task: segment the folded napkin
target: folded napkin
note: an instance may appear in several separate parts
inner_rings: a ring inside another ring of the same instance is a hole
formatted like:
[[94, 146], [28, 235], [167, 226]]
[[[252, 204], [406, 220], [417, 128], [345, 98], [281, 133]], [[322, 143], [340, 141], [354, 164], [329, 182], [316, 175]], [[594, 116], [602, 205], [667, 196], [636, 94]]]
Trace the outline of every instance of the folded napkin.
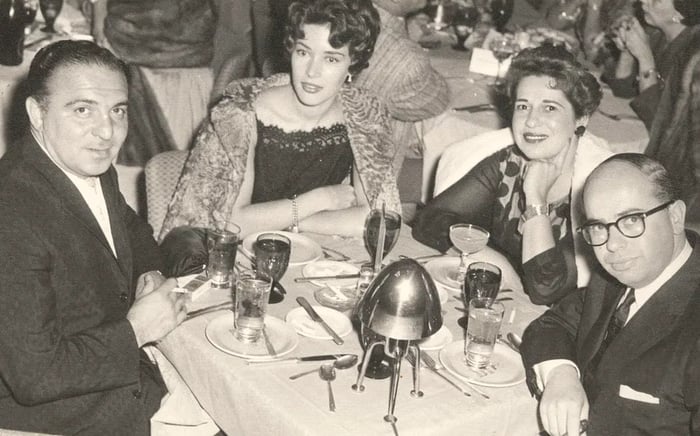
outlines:
[[143, 348], [157, 364], [168, 390], [168, 394], [162, 399], [160, 408], [151, 419], [151, 436], [210, 436], [219, 432], [219, 428], [199, 404], [190, 390], [177, 371], [162, 353], [156, 347], [148, 346]]

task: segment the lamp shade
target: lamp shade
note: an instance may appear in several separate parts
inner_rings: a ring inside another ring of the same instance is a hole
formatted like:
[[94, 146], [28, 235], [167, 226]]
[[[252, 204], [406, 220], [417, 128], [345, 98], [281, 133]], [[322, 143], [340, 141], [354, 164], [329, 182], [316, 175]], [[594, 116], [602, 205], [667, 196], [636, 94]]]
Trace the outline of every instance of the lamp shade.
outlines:
[[380, 272], [371, 283], [359, 303], [359, 318], [362, 324], [378, 334], [388, 338], [403, 340], [417, 340], [428, 337], [439, 330], [443, 323], [439, 298], [436, 286], [426, 270], [419, 263], [412, 259], [402, 259], [389, 265]]

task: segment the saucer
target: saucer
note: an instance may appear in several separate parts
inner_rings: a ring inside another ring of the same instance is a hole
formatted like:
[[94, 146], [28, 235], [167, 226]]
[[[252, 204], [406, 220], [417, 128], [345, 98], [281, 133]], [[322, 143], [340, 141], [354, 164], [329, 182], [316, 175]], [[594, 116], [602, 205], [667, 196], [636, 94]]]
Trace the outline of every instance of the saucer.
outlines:
[[449, 329], [444, 325], [438, 330], [438, 331], [431, 336], [422, 340], [418, 343], [422, 351], [439, 350], [452, 342], [453, 336]]
[[430, 275], [435, 281], [449, 290], [455, 292], [461, 292], [461, 288], [462, 284], [454, 278], [460, 263], [460, 257], [441, 257], [430, 261], [424, 266]]
[[448, 372], [475, 385], [498, 388], [514, 386], [525, 381], [525, 372], [520, 355], [506, 346], [496, 342], [490, 362], [486, 369], [476, 371], [467, 366], [464, 353], [464, 340], [451, 343], [439, 352], [439, 360]]
[[[331, 340], [332, 338], [325, 330], [320, 323], [313, 321], [302, 307], [297, 307], [289, 312], [286, 316], [286, 322], [294, 328], [298, 334], [314, 339]], [[313, 308], [318, 314], [339, 336], [343, 337], [352, 332], [352, 325], [350, 319], [339, 311], [326, 307], [313, 305]]]
[[268, 352], [264, 340], [260, 339], [252, 343], [245, 343], [236, 339], [233, 330], [233, 314], [229, 312], [211, 320], [208, 324], [205, 331], [206, 337], [213, 346], [226, 353], [231, 355], [248, 359], [265, 360], [280, 357], [289, 353], [298, 346], [298, 338], [293, 327], [280, 319], [270, 316], [265, 316], [265, 327], [270, 341], [276, 352], [276, 357], [271, 356]]

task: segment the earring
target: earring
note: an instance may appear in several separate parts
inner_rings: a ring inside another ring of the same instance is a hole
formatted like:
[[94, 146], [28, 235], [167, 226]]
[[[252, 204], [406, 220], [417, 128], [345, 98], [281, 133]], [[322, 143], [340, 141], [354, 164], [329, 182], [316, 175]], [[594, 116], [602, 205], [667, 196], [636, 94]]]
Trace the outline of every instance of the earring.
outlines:
[[352, 74], [348, 73], [347, 75], [346, 82], [348, 83], [352, 83]]
[[682, 17], [676, 15], [672, 17], [672, 21], [677, 24], [680, 24], [682, 20]]
[[574, 132], [576, 136], [580, 137], [585, 133], [586, 129], [586, 127], [584, 126], [578, 126], [575, 130], [575, 132]]

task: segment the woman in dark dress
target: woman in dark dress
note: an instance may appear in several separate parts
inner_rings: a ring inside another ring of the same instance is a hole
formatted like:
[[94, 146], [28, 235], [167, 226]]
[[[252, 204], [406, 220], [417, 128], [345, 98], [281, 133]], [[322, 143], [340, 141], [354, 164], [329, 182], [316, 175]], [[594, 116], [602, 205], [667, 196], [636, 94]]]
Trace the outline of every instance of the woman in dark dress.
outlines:
[[482, 226], [491, 232], [490, 246], [507, 256], [516, 269], [520, 269], [524, 287], [533, 302], [540, 304], [551, 304], [576, 287], [587, 284], [589, 261], [593, 262], [591, 252], [575, 232], [576, 227], [583, 223], [580, 208], [580, 192], [586, 177], [595, 166], [611, 154], [604, 141], [584, 133], [589, 117], [596, 109], [602, 96], [599, 82], [562, 47], [544, 46], [522, 51], [512, 62], [507, 78], [509, 95], [513, 104], [512, 130], [515, 144], [483, 160], [461, 179], [431, 201], [417, 216], [412, 235], [418, 240], [443, 252], [450, 247], [449, 226], [458, 223], [470, 223]]

